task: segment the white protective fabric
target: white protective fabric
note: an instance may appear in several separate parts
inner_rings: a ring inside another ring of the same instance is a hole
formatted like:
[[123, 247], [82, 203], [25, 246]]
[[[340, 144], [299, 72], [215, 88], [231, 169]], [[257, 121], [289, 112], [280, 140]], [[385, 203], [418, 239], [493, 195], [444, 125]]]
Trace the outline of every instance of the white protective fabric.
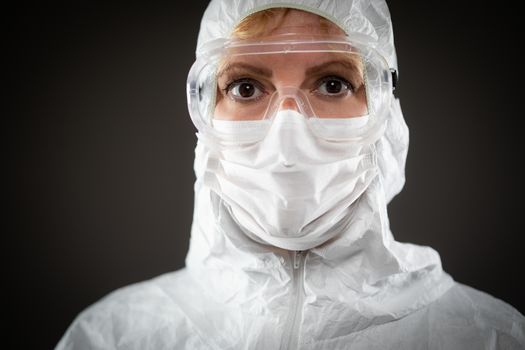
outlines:
[[[351, 220], [355, 202], [377, 175], [377, 168], [375, 148], [373, 144], [364, 146], [353, 142], [331, 142], [317, 138], [309, 127], [307, 118], [296, 110], [284, 109], [277, 113], [263, 141], [244, 147], [220, 147], [215, 143], [208, 144], [204, 140], [200, 146], [202, 163], [205, 167], [202, 183], [225, 201], [235, 221], [257, 242], [289, 250], [303, 251], [316, 247], [344, 231]], [[216, 121], [215, 126], [230, 134], [246, 132], [246, 128], [239, 128], [239, 121]], [[250, 130], [266, 124], [268, 120], [241, 121], [244, 127], [248, 122]], [[340, 126], [355, 124], [357, 118], [335, 119]], [[312, 118], [321, 123], [334, 123], [332, 119]], [[340, 127], [333, 129], [334, 133], [345, 129]]]
[[[384, 135], [376, 144], [379, 171], [354, 205], [351, 221], [346, 230], [323, 244], [299, 254], [259, 243], [246, 234], [233, 220], [227, 204], [204, 183], [205, 150], [200, 144], [196, 150], [195, 213], [186, 268], [114, 292], [80, 314], [66, 332], [56, 349], [381, 349], [525, 349], [525, 322], [523, 316], [511, 306], [491, 296], [455, 282], [442, 270], [439, 255], [431, 248], [396, 242], [390, 232], [386, 205], [404, 184], [404, 168], [408, 142], [408, 132], [397, 100], [391, 104], [388, 127]], [[198, 44], [220, 37], [227, 37], [238, 21], [254, 11], [274, 6], [299, 8], [325, 16], [349, 32], [357, 31], [375, 40], [393, 68], [396, 64], [390, 16], [384, 0], [311, 0], [289, 1], [253, 0], [220, 0], [211, 2], [202, 21]]]

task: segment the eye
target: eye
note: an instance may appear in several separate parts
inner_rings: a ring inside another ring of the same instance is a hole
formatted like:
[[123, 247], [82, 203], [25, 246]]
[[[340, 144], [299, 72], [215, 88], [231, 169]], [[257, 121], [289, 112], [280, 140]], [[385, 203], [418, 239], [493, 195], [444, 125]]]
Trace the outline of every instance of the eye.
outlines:
[[345, 79], [335, 76], [329, 76], [325, 77], [318, 81], [317, 87], [314, 91], [319, 94], [332, 97], [344, 96], [348, 94], [353, 92], [353, 88], [351, 84]]
[[227, 95], [235, 100], [244, 101], [251, 101], [256, 100], [263, 95], [264, 91], [260, 83], [252, 79], [245, 78], [243, 79], [236, 80], [228, 84], [225, 90]]

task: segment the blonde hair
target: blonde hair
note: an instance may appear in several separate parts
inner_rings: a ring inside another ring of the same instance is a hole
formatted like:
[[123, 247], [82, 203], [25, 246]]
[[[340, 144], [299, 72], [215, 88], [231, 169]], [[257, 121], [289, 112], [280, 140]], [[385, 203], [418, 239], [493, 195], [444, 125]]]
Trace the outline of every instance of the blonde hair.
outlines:
[[[234, 29], [232, 33], [232, 36], [239, 39], [251, 39], [261, 37], [270, 34], [275, 28], [279, 27], [282, 22], [290, 10], [303, 11], [289, 8], [272, 8], [264, 10], [252, 14], [244, 18]], [[320, 34], [331, 34], [335, 25], [327, 19], [319, 16], [319, 28]]]

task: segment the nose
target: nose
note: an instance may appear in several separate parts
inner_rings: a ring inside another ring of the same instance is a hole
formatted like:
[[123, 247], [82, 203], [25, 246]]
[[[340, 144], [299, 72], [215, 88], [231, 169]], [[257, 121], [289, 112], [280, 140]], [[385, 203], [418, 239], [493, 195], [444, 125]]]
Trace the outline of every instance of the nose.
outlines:
[[278, 89], [278, 93], [276, 97], [278, 100], [276, 101], [277, 103], [278, 110], [292, 110], [300, 113], [305, 115], [309, 115], [311, 107], [308, 102], [308, 98], [304, 92], [301, 89], [294, 86], [285, 86]]
[[288, 109], [290, 110], [299, 111], [299, 107], [298, 103], [299, 103], [295, 98], [291, 97], [284, 97], [280, 104], [280, 110]]

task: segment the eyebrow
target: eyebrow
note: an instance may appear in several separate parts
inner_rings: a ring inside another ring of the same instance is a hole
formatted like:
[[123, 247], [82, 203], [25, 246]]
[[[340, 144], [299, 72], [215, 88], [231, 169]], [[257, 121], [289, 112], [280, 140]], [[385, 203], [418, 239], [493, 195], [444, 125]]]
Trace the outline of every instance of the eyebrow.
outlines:
[[319, 65], [308, 68], [305, 72], [306, 77], [307, 76], [315, 74], [321, 72], [327, 68], [334, 65], [338, 65], [342, 66], [347, 69], [354, 71], [359, 71], [359, 70], [356, 64], [348, 61], [346, 60], [332, 60], [323, 63]]
[[219, 78], [223, 75], [233, 70], [240, 69], [246, 70], [257, 75], [258, 75], [269, 78], [272, 76], [272, 72], [270, 69], [259, 67], [244, 63], [239, 62], [235, 63], [235, 62], [227, 65], [224, 69], [220, 71], [217, 78]]

